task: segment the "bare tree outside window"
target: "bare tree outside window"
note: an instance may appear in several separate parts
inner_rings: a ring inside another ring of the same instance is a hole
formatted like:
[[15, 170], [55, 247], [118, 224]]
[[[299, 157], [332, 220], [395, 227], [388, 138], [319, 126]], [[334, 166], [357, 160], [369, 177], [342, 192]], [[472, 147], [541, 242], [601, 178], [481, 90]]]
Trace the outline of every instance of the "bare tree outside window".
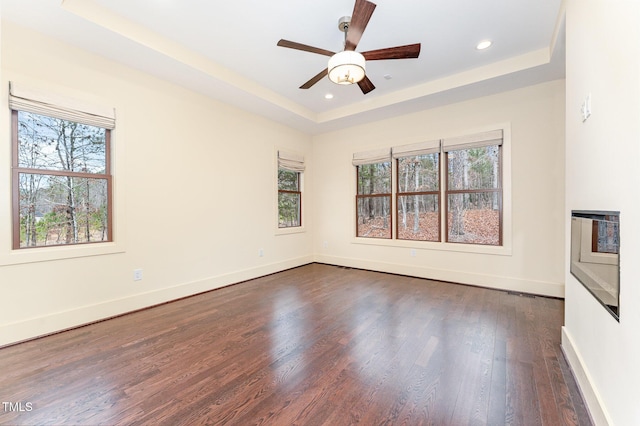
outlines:
[[391, 161], [360, 165], [357, 166], [357, 190], [356, 203], [357, 219], [357, 237], [382, 238], [390, 239], [392, 234], [391, 215]]
[[439, 174], [439, 153], [397, 158], [397, 165], [397, 238], [407, 240], [440, 241]]
[[501, 212], [502, 194], [500, 173], [501, 155], [501, 145], [492, 145], [483, 147], [446, 151], [447, 181], [447, 241], [452, 242], [491, 245], [501, 245]]
[[[504, 128], [472, 134], [402, 145], [389, 149], [385, 148], [353, 154], [353, 164], [356, 168], [357, 178], [356, 215], [358, 237], [395, 239], [400, 240], [499, 246], [503, 245], [503, 180], [502, 172]], [[395, 237], [389, 225], [395, 217]], [[387, 157], [393, 158], [396, 162], [386, 161]], [[435, 244], [424, 244], [434, 248]], [[391, 205], [395, 213], [390, 213]], [[392, 177], [392, 164], [395, 170]]]
[[109, 162], [110, 131], [106, 129], [23, 111], [12, 111], [14, 148], [13, 171], [14, 215], [14, 248], [23, 248], [111, 241], [111, 181]]

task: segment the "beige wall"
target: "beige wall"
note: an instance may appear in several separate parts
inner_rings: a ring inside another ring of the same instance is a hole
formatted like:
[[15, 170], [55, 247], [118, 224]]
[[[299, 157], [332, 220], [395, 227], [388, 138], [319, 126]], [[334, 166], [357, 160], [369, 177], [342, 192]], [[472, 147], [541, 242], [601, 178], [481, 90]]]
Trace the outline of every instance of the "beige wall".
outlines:
[[[0, 344], [15, 341], [316, 260], [323, 262], [562, 297], [564, 293], [564, 81], [557, 81], [312, 137], [230, 107], [136, 71], [5, 23], [2, 29], [2, 101], [6, 105], [8, 80], [15, 80], [94, 99], [116, 107], [117, 127], [115, 132], [116, 216], [116, 243], [104, 249], [91, 248], [11, 253], [6, 242], [0, 249], [0, 282], [10, 290], [13, 298], [0, 300]], [[505, 128], [505, 244], [503, 248], [466, 248], [456, 245], [393, 242], [389, 244], [354, 240], [355, 171], [351, 163], [352, 152], [472, 133], [497, 128]], [[305, 232], [281, 235], [275, 230], [275, 149], [284, 148], [304, 153], [309, 167], [305, 175]], [[0, 235], [5, 242], [10, 237], [9, 134], [2, 134], [0, 198], [8, 201], [0, 206]], [[134, 268], [144, 268], [144, 280], [136, 283], [131, 279]], [[6, 108], [0, 118], [8, 126], [9, 112]], [[264, 249], [265, 257], [258, 257], [258, 249]]]
[[[472, 284], [562, 297], [564, 293], [564, 267], [563, 260], [564, 238], [563, 208], [564, 196], [564, 80], [548, 83], [421, 112], [319, 136], [313, 138], [314, 178], [314, 249], [317, 261]], [[351, 164], [352, 154], [356, 152], [466, 134], [503, 127], [507, 130], [504, 149], [505, 160], [505, 248], [500, 250], [472, 248], [468, 250], [457, 245], [432, 243], [384, 242], [355, 238], [355, 169]]]
[[[297, 131], [241, 111], [107, 60], [48, 39], [36, 33], [2, 22], [2, 69], [0, 123], [0, 181], [0, 302], [0, 345], [65, 328], [313, 261], [310, 229], [312, 198], [305, 195], [305, 232], [277, 236], [275, 203], [276, 149], [281, 148], [302, 153], [308, 158], [307, 186], [312, 185], [311, 138]], [[10, 253], [10, 170], [9, 111], [7, 107], [7, 89], [10, 79], [116, 107], [117, 125], [114, 135], [116, 233], [117, 243], [103, 248], [63, 248], [16, 253]], [[143, 281], [133, 282], [134, 268], [143, 268]], [[264, 250], [264, 257], [258, 257], [259, 248]]]
[[[0, 102], [6, 106], [8, 80], [37, 84], [82, 97], [87, 96], [116, 107], [118, 122], [115, 134], [116, 202], [116, 243], [102, 248], [65, 248], [17, 254], [10, 251], [10, 165], [9, 133], [0, 131], [0, 309], [0, 345], [65, 328], [315, 260], [345, 265], [560, 296], [566, 293], [566, 325], [563, 331], [563, 345], [597, 424], [640, 425], [637, 383], [640, 373], [640, 285], [640, 264], [634, 259], [640, 250], [640, 201], [638, 193], [640, 186], [640, 6], [636, 1], [567, 0], [566, 155], [565, 159], [565, 85], [561, 80], [314, 137], [309, 136], [227, 106], [149, 76], [3, 22], [1, 35]], [[355, 171], [350, 163], [353, 152], [475, 132], [505, 125], [509, 134], [510, 176], [506, 196], [511, 198], [505, 249], [472, 252], [416, 243], [366, 244], [354, 240]], [[618, 324], [569, 273], [569, 213], [571, 209], [621, 210], [621, 319]], [[275, 151], [278, 147], [298, 151], [307, 157], [305, 216], [306, 232], [279, 236], [275, 229]], [[593, 116], [583, 124], [579, 115], [580, 105], [588, 93], [592, 94]], [[0, 108], [0, 129], [9, 127], [9, 110]], [[133, 283], [132, 269], [144, 268], [144, 280]], [[265, 257], [258, 257], [258, 249], [264, 249]], [[223, 158], [239, 153], [232, 161]]]
[[[569, 0], [567, 4], [566, 149], [567, 154], [565, 226], [568, 239], [570, 209], [620, 210], [620, 322], [616, 321], [566, 269], [566, 283], [565, 326], [563, 332], [563, 346], [591, 409], [596, 425], [640, 425], [640, 392], [637, 387], [640, 376], [640, 284], [640, 264], [637, 257], [640, 249], [640, 100], [640, 3], [633, 1]], [[579, 108], [589, 93], [592, 100], [592, 116], [583, 124]], [[567, 243], [565, 258], [568, 265], [571, 252]]]

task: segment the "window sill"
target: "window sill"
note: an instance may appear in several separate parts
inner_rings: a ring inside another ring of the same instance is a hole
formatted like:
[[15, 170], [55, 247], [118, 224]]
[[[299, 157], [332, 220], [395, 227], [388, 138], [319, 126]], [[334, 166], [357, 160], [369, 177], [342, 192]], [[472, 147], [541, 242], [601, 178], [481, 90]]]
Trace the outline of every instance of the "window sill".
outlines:
[[354, 237], [351, 244], [358, 244], [380, 246], [406, 248], [426, 250], [448, 251], [457, 252], [483, 254], [506, 256], [511, 256], [512, 252], [511, 247], [503, 246], [474, 245], [472, 244], [454, 243], [436, 242], [386, 239], [370, 238]]
[[286, 235], [304, 233], [307, 231], [304, 227], [291, 227], [289, 228], [277, 228], [275, 232], [275, 236]]
[[62, 260], [75, 258], [96, 256], [113, 254], [126, 252], [123, 244], [112, 243], [85, 244], [81, 245], [46, 247], [28, 249], [10, 250], [0, 254], [0, 266], [4, 266], [42, 262]]

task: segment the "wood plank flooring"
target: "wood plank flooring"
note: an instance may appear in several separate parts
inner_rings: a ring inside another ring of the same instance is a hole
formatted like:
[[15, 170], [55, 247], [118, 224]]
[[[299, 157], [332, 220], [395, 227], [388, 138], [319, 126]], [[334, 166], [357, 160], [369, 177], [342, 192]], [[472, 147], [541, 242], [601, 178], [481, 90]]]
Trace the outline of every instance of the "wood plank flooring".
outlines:
[[588, 414], [559, 347], [564, 301], [549, 298], [520, 296], [492, 290], [318, 264], [312, 264], [62, 333], [0, 349], [0, 424], [74, 425], [191, 425], [195, 424], [264, 425], [591, 425]]

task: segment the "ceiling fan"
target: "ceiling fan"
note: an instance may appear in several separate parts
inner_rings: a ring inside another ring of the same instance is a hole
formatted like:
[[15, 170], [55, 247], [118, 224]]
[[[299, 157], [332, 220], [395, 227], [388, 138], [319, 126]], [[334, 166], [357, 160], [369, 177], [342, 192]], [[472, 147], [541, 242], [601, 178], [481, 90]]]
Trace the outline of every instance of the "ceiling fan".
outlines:
[[347, 85], [357, 83], [364, 95], [370, 92], [376, 88], [366, 75], [365, 70], [365, 62], [373, 60], [400, 59], [415, 58], [419, 56], [421, 45], [420, 43], [368, 51], [360, 53], [355, 50], [372, 15], [377, 5], [367, 0], [356, 0], [351, 17], [344, 17], [339, 20], [339, 30], [345, 33], [345, 39], [344, 50], [339, 53], [295, 42], [282, 39], [277, 43], [278, 46], [329, 56], [328, 66], [301, 86], [300, 89], [308, 89], [327, 75], [334, 83]]

